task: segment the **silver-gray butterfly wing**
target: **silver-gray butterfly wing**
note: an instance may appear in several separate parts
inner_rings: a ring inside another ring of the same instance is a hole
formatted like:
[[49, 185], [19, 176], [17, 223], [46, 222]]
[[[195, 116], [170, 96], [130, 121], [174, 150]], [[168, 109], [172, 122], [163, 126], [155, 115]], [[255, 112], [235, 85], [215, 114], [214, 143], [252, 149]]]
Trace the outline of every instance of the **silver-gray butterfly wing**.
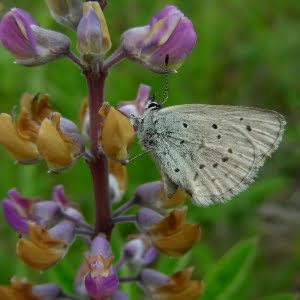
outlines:
[[160, 169], [166, 192], [170, 197], [178, 187], [185, 191], [189, 194], [196, 205], [208, 205], [214, 203], [226, 201], [246, 188], [256, 175], [258, 168], [263, 164], [266, 157], [270, 155], [278, 146], [281, 140], [285, 123], [284, 118], [277, 112], [253, 108], [229, 106], [209, 105], [180, 105], [158, 110], [152, 109], [147, 109], [144, 115], [143, 123], [138, 132], [141, 144], [147, 149], [151, 149], [153, 156], [157, 162]]

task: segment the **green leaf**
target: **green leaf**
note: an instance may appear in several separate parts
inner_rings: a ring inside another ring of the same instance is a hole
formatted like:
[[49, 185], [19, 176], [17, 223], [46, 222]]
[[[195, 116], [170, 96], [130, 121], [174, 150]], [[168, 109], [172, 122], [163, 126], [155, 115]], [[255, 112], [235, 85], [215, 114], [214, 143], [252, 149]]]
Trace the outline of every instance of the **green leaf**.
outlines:
[[291, 294], [282, 294], [280, 295], [272, 296], [261, 299], [263, 300], [296, 300], [296, 296]]
[[205, 277], [204, 281], [205, 285], [204, 295], [201, 298], [201, 300], [231, 300], [236, 298], [234, 297], [242, 287], [249, 273], [257, 252], [257, 242], [256, 238], [250, 238], [252, 239], [245, 240], [239, 243], [229, 250], [212, 269]]

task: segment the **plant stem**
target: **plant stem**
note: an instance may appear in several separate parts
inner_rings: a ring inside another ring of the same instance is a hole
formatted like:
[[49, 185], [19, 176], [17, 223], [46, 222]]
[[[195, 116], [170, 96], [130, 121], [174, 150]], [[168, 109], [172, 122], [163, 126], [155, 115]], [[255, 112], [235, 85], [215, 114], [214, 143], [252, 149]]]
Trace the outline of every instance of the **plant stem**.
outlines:
[[120, 283], [133, 282], [138, 282], [140, 280], [139, 276], [133, 276], [129, 277], [122, 277], [120, 278], [119, 276], [119, 281]]
[[95, 215], [94, 234], [95, 236], [100, 233], [104, 233], [109, 240], [110, 238], [113, 225], [112, 226], [111, 213], [111, 205], [109, 197], [108, 167], [107, 158], [103, 153], [99, 153], [98, 142], [101, 119], [98, 113], [104, 101], [104, 90], [105, 80], [107, 76], [107, 72], [101, 71], [96, 74], [89, 70], [85, 70], [84, 74], [87, 80], [89, 95], [89, 106], [90, 128], [90, 136], [91, 148], [90, 150], [95, 160], [89, 162], [93, 185], [95, 208]]
[[68, 52], [66, 56], [75, 64], [81, 69], [85, 68], [84, 67], [81, 63], [80, 59], [75, 55], [71, 52]]
[[112, 220], [114, 224], [122, 222], [135, 222], [136, 220], [136, 215], [129, 215], [127, 216], [119, 216], [112, 219]]
[[82, 229], [79, 228], [75, 229], [75, 233], [78, 235], [86, 236], [90, 237], [92, 236], [94, 232], [86, 229]]
[[93, 228], [88, 224], [83, 221], [78, 220], [75, 218], [65, 213], [63, 213], [64, 218], [75, 223], [77, 225], [82, 228], [84, 228], [88, 230], [93, 230]]
[[122, 48], [118, 48], [116, 51], [103, 62], [103, 70], [107, 70], [114, 65], [118, 63], [125, 58], [123, 49]]
[[128, 201], [123, 205], [116, 210], [115, 211], [113, 214], [113, 217], [116, 217], [122, 215], [124, 213], [130, 208], [134, 205], [135, 205], [136, 198], [134, 196], [134, 198], [129, 201]]

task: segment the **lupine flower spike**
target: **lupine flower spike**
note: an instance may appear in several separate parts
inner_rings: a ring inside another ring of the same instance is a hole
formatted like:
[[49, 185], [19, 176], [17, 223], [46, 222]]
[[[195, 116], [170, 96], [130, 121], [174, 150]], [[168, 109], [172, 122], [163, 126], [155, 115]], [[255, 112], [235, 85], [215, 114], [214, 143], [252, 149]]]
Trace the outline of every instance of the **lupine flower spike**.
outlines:
[[[59, 180], [55, 174], [68, 171], [81, 159], [86, 163], [75, 167], [88, 166], [91, 174], [95, 215], [91, 225], [86, 221], [77, 204], [70, 202], [61, 184], [54, 186], [52, 195], [48, 198], [25, 195], [16, 188], [10, 188], [2, 202], [4, 216], [10, 228], [18, 233], [15, 250], [18, 257], [31, 269], [45, 272], [65, 259], [70, 259], [67, 254], [76, 239], [82, 238], [86, 246], [80, 262], [74, 261], [78, 268], [74, 281], [75, 296], [66, 294], [58, 283], [32, 284], [25, 279], [12, 278], [10, 284], [0, 285], [0, 300], [58, 300], [62, 299], [125, 300], [133, 299], [123, 291], [124, 283], [135, 282], [150, 299], [165, 300], [197, 299], [203, 291], [203, 283], [197, 279], [192, 279], [192, 266], [168, 276], [154, 269], [157, 257], [163, 254], [177, 258], [185, 255], [200, 239], [201, 233], [199, 224], [186, 224], [187, 207], [182, 206], [187, 196], [180, 188], [172, 197], [168, 198], [161, 179], [151, 182], [140, 182], [138, 187], [133, 186], [132, 176], [126, 168], [137, 131], [136, 120], [141, 122], [149, 101], [151, 87], [141, 83], [136, 85], [137, 91], [135, 99], [130, 101], [117, 101], [111, 106], [104, 98], [106, 78], [111, 67], [126, 59], [139, 63], [157, 73], [174, 73], [179, 68], [195, 46], [196, 35], [191, 21], [174, 6], [166, 6], [151, 18], [147, 25], [126, 30], [122, 35], [114, 53], [108, 56], [112, 45], [108, 26], [113, 20], [106, 21], [105, 10], [107, 1], [45, 0], [51, 16], [60, 24], [75, 32], [77, 55], [72, 52], [70, 39], [65, 34], [42, 28], [31, 14], [19, 8], [13, 8], [2, 16], [0, 23], [0, 42], [13, 56], [16, 64], [26, 66], [38, 66], [60, 58], [67, 58], [78, 67], [86, 79], [88, 89], [80, 108], [78, 126], [73, 115], [70, 121], [60, 112], [53, 109], [49, 95], [41, 93], [31, 94], [25, 92], [22, 96], [18, 108], [11, 114], [0, 112], [0, 143], [17, 163], [28, 164], [45, 162], [39, 167], [53, 174], [52, 181]], [[135, 225], [135, 230], [116, 245], [114, 229], [127, 221]], [[86, 209], [91, 203], [89, 197], [83, 200]], [[67, 99], [55, 99], [63, 105]], [[167, 69], [165, 63], [166, 55], [169, 59]], [[73, 98], [73, 103], [81, 100]]]

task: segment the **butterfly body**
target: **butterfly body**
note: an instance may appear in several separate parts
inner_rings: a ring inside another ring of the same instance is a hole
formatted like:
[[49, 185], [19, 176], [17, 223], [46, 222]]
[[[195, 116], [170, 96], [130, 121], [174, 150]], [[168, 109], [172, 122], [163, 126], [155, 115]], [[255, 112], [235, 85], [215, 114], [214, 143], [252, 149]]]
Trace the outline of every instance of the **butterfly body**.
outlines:
[[138, 136], [141, 144], [145, 150], [150, 150], [159, 167], [167, 196], [172, 196], [178, 187], [185, 191], [189, 194], [196, 205], [207, 205], [227, 200], [246, 188], [256, 175], [258, 169], [266, 159], [277, 147], [281, 139], [285, 123], [284, 118], [278, 113], [266, 110], [244, 107], [209, 105], [180, 105], [161, 109], [159, 105], [155, 106], [153, 103], [148, 106], [138, 127]]

